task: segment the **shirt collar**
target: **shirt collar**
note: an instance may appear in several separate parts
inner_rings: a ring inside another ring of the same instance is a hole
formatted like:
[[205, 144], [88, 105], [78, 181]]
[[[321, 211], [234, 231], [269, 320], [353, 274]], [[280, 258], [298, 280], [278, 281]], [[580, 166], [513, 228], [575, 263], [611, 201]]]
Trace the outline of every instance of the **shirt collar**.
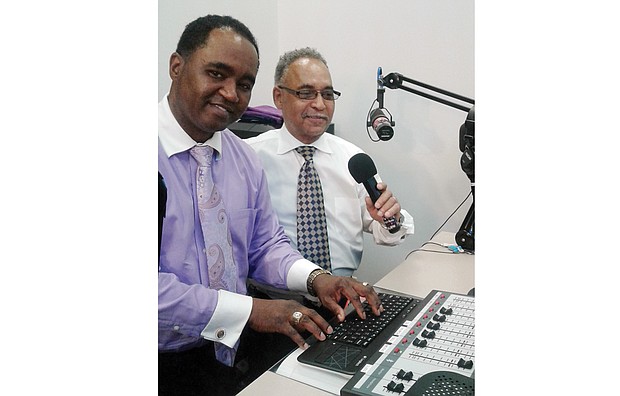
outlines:
[[295, 149], [300, 146], [314, 146], [318, 150], [328, 153], [332, 153], [333, 152], [329, 143], [329, 140], [326, 136], [327, 132], [323, 133], [316, 141], [310, 144], [306, 144], [301, 142], [297, 139], [289, 132], [284, 125], [279, 134], [277, 154], [284, 154], [290, 151]]
[[160, 101], [158, 110], [159, 116], [159, 139], [165, 152], [168, 157], [178, 153], [187, 151], [197, 145], [206, 145], [210, 146], [218, 153], [215, 157], [216, 161], [221, 157], [222, 149], [222, 140], [221, 131], [215, 132], [213, 136], [204, 143], [197, 143], [184, 131], [172, 113], [166, 96]]

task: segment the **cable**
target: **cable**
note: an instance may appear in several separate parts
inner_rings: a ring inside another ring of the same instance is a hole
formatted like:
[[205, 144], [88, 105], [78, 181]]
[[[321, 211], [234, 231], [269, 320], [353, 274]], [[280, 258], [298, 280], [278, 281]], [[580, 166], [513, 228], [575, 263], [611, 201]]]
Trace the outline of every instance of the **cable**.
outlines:
[[[441, 244], [436, 242], [430, 241], [426, 241], [418, 248], [413, 250], [407, 254], [404, 260], [407, 260], [410, 255], [418, 251], [425, 251], [430, 252], [434, 252], [436, 251], [425, 250], [422, 248], [428, 244], [439, 245], [437, 246], [445, 247]], [[446, 252], [436, 252], [439, 253], [448, 253]]]
[[429, 244], [438, 245], [436, 246], [446, 247], [445, 244], [440, 243], [432, 241], [427, 241], [427, 242], [423, 244], [420, 248], [421, 248], [426, 245]]
[[[425, 242], [418, 248], [411, 251], [406, 255], [405, 260], [412, 254], [417, 251], [423, 251], [428, 252], [439, 253], [443, 254], [447, 253], [452, 254], [457, 252], [448, 247], [448, 245], [432, 241], [433, 238], [462, 206], [472, 194], [471, 190], [464, 199], [442, 224], [432, 235], [427, 242]], [[423, 247], [427, 245], [427, 244], [431, 244], [440, 246], [450, 250], [450, 251], [443, 252], [427, 250], [423, 250]], [[470, 252], [458, 252], [463, 253], [471, 254]]]
[[439, 228], [435, 231], [429, 239], [430, 240], [434, 239], [433, 238], [443, 227], [451, 218], [461, 207], [467, 200], [472, 194], [472, 193], [471, 189], [468, 194], [465, 198], [458, 206], [450, 215]]
[[367, 123], [366, 128], [369, 139], [373, 142], [380, 142], [380, 139], [377, 138], [376, 140], [372, 138], [369, 128], [368, 122], [369, 120], [372, 109], [375, 103], [378, 103], [377, 99], [374, 99], [371, 105], [367, 114], [367, 119], [366, 117]]

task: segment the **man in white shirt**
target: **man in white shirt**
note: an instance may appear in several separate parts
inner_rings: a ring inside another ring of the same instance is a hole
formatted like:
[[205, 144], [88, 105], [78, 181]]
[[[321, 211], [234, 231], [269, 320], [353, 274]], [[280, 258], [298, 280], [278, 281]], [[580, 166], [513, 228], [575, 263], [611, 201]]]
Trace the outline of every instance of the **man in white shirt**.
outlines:
[[[256, 137], [244, 140], [258, 153], [266, 172], [273, 206], [293, 246], [297, 249], [297, 184], [300, 168], [304, 163], [304, 158], [295, 149], [300, 146], [315, 146], [314, 165], [319, 175], [323, 193], [332, 273], [350, 277], [359, 266], [362, 258], [363, 232], [372, 233], [375, 243], [383, 245], [397, 245], [408, 235], [414, 232], [413, 219], [400, 205], [386, 184], [380, 182], [377, 187], [382, 193], [374, 205], [364, 187], [353, 179], [348, 170], [348, 161], [353, 155], [362, 152], [360, 148], [341, 138], [325, 132], [331, 122], [335, 107], [335, 100], [340, 95], [333, 87], [330, 73], [325, 60], [314, 48], [304, 48], [288, 52], [281, 56], [275, 72], [275, 85], [273, 89], [273, 99], [277, 108], [282, 110], [284, 124], [281, 129], [268, 131]], [[400, 223], [400, 229], [395, 233], [389, 233], [382, 220], [393, 216]]]

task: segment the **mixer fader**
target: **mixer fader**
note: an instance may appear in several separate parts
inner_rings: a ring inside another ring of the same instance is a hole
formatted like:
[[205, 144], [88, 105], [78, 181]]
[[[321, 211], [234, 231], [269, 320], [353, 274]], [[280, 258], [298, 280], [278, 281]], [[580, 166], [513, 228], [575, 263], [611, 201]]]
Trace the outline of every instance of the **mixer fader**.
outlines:
[[365, 366], [349, 380], [341, 392], [341, 396], [358, 395], [403, 395], [425, 374], [435, 372], [453, 373], [469, 378], [473, 378], [475, 369], [475, 354], [474, 297], [434, 290], [420, 304], [421, 308], [413, 317], [405, 319], [402, 324], [389, 340], [372, 356], [367, 360]]

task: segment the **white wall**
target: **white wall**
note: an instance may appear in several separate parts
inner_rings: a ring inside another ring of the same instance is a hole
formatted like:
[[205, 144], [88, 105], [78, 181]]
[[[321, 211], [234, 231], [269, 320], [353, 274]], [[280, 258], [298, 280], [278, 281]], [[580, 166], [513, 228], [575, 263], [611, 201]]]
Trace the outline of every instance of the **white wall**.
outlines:
[[[358, 276], [373, 282], [402, 261], [408, 253], [426, 241], [457, 207], [470, 191], [470, 184], [459, 163], [458, 131], [466, 116], [464, 112], [400, 90], [385, 90], [385, 105], [392, 114], [396, 123], [394, 137], [388, 142], [373, 142], [367, 137], [365, 119], [376, 94], [375, 76], [380, 65], [385, 73], [394, 72], [474, 99], [474, 0], [399, 0], [378, 2], [367, 0], [320, 0], [309, 2], [278, 0], [259, 1], [243, 0], [231, 1], [159, 0], [159, 99], [167, 92], [169, 81], [167, 70], [168, 59], [185, 25], [197, 17], [211, 13], [232, 15], [246, 24], [257, 37], [261, 54], [261, 67], [250, 105], [273, 104], [271, 98], [272, 77], [277, 59], [282, 52], [305, 46], [316, 47], [327, 58], [335, 88], [344, 93], [337, 103], [334, 117], [335, 133], [361, 147], [373, 158], [381, 175], [406, 209], [414, 216], [417, 232], [398, 247], [378, 247], [366, 236], [364, 257]], [[444, 227], [446, 231], [457, 232], [471, 201], [471, 197]]]
[[251, 106], [266, 104], [272, 105], [271, 92], [273, 85], [273, 75], [280, 53], [278, 43], [278, 0], [230, 0], [226, 1], [198, 0], [159, 0], [159, 51], [158, 55], [159, 69], [158, 100], [167, 93], [170, 85], [170, 79], [168, 73], [169, 58], [176, 48], [179, 37], [187, 24], [197, 18], [209, 14], [229, 15], [241, 20], [252, 32], [258, 41], [260, 54], [260, 68], [252, 95]]

